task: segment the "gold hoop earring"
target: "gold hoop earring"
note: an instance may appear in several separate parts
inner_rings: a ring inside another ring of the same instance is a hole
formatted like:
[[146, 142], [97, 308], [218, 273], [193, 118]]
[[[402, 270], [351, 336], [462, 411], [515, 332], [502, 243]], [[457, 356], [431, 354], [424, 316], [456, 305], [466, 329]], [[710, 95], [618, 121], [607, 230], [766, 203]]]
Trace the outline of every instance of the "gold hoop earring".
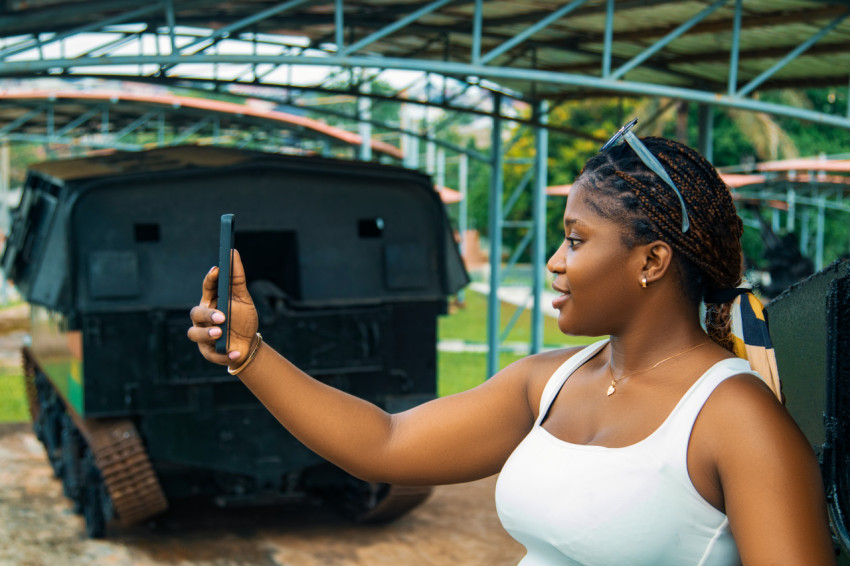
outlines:
[[645, 274], [641, 276], [641, 284], [642, 288], [647, 288], [647, 278]]

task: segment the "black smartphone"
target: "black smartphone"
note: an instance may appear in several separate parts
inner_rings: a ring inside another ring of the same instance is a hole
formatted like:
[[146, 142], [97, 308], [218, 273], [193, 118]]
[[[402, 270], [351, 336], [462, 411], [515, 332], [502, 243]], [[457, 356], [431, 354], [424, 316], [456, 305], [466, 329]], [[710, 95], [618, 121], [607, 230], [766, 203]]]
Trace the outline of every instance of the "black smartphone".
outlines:
[[235, 220], [234, 214], [225, 214], [221, 216], [220, 226], [218, 293], [217, 307], [226, 317], [222, 329], [222, 334], [216, 341], [216, 353], [227, 354], [229, 343], [229, 334], [230, 312], [232, 283], [231, 278], [232, 273], [231, 269], [233, 256]]

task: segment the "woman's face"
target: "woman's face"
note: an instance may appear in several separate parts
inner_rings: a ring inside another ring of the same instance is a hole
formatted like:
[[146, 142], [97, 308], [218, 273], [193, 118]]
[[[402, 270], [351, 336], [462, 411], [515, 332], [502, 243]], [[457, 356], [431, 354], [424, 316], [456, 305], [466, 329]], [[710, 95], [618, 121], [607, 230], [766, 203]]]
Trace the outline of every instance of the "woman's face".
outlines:
[[560, 294], [552, 303], [559, 312], [558, 326], [564, 334], [594, 336], [618, 333], [628, 321], [630, 306], [641, 290], [640, 278], [643, 261], [638, 250], [627, 248], [621, 236], [623, 230], [619, 224], [598, 214], [588, 201], [594, 197], [592, 186], [583, 184], [580, 180], [573, 185], [566, 207], [564, 218], [565, 240], [548, 262], [547, 267], [556, 277], [552, 287]]

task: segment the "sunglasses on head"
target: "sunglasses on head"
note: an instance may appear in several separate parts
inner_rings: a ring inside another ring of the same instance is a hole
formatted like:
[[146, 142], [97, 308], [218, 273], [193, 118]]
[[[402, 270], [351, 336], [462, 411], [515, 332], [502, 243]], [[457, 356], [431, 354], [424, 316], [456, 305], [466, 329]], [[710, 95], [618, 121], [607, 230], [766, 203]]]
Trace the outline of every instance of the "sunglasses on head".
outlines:
[[639, 120], [634, 118], [615, 133], [601, 148], [600, 152], [619, 145], [625, 142], [632, 148], [643, 163], [663, 180], [676, 194], [680, 202], [682, 215], [682, 233], [686, 232], [689, 227], [689, 220], [684, 200], [681, 193], [666, 171], [658, 160], [639, 139], [631, 130]]

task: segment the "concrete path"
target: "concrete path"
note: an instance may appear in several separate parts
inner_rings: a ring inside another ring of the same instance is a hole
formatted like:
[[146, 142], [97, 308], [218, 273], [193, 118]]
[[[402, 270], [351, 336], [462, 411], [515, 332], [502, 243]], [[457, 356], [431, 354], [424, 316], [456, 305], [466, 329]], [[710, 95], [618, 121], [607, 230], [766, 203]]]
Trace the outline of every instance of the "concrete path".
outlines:
[[[501, 286], [498, 291], [498, 296], [503, 301], [518, 306], [523, 304], [529, 309], [532, 307], [533, 301], [530, 288], [522, 286]], [[558, 296], [555, 292], [544, 290], [542, 301], [542, 311], [544, 315], [553, 318], [557, 318], [559, 313], [552, 306], [552, 300]], [[489, 295], [490, 289], [489, 284], [481, 282], [473, 282], [466, 288], [475, 291], [484, 295]]]

